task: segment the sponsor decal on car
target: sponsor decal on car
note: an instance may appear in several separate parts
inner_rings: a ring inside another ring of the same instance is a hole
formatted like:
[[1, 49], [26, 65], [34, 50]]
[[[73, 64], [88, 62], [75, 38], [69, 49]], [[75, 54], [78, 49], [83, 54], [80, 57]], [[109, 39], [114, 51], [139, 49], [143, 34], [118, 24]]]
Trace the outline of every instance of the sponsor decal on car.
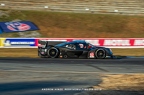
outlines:
[[41, 54], [44, 54], [44, 52], [41, 52]]
[[94, 58], [94, 52], [90, 52], [90, 56], [88, 57], [93, 58]]

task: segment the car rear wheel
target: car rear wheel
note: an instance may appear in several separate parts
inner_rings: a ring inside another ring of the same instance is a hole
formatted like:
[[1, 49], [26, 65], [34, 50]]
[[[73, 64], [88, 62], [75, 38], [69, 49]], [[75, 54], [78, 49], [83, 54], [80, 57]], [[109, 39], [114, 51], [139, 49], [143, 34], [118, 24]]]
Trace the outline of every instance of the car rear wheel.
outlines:
[[97, 49], [95, 52], [95, 57], [98, 59], [102, 59], [106, 58], [106, 51], [103, 49]]
[[59, 55], [59, 50], [57, 48], [53, 47], [50, 48], [50, 50], [49, 48], [47, 52], [49, 57], [52, 58], [57, 58]]

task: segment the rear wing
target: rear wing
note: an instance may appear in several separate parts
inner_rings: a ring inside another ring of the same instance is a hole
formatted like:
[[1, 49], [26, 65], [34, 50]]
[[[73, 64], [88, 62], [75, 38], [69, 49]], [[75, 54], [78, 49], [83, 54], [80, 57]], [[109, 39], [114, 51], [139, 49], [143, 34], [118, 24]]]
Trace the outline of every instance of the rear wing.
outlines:
[[44, 48], [50, 46], [54, 46], [61, 43], [66, 42], [64, 41], [54, 41], [42, 40], [38, 40], [38, 47], [40, 47]]

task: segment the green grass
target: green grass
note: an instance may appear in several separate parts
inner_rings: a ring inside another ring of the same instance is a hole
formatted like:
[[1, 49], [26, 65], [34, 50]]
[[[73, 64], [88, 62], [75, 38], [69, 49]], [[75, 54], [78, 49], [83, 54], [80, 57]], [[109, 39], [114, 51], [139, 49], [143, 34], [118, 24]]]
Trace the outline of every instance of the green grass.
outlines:
[[[9, 10], [9, 17], [0, 17], [0, 21], [9, 21], [17, 19], [24, 20], [29, 20], [35, 23], [40, 29], [40, 31], [39, 31], [43, 36], [44, 37], [48, 37], [52, 38], [57, 37], [61, 38], [64, 37], [70, 37], [79, 38], [77, 37], [84, 38], [99, 38], [103, 37], [107, 38], [112, 37], [116, 38], [120, 37], [125, 38], [132, 37], [137, 38], [143, 38], [144, 36], [144, 17], [142, 16], [134, 16], [118, 15], [102, 14], [98, 14], [78, 13], [68, 13], [56, 12], [36, 11], [19, 11]], [[2, 34], [0, 37], [2, 36], [6, 37], [10, 35], [6, 35]]]

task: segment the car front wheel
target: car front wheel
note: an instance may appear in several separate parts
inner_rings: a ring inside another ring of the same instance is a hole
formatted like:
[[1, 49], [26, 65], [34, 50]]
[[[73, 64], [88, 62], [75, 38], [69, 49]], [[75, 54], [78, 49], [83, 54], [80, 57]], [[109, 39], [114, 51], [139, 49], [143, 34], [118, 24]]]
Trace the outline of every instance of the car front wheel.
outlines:
[[106, 57], [106, 51], [103, 49], [97, 49], [95, 52], [95, 58], [100, 59], [105, 59]]

